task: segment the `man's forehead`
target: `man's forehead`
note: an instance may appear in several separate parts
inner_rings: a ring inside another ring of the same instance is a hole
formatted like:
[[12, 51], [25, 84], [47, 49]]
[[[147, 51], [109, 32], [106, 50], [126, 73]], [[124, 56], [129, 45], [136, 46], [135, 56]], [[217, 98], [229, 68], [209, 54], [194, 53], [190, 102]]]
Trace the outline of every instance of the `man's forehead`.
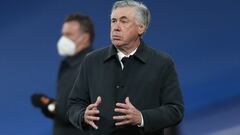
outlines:
[[68, 21], [70, 22], [66, 22], [62, 25], [65, 27], [80, 27], [80, 24], [76, 21]]
[[62, 33], [66, 33], [65, 34], [74, 32], [75, 31], [79, 31], [80, 29], [80, 24], [78, 22], [74, 21], [69, 21], [71, 22], [65, 22], [63, 25], [62, 29]]
[[80, 28], [80, 24], [76, 21], [72, 21], [68, 22], [65, 22], [63, 25], [63, 29], [79, 29]]
[[134, 17], [134, 16], [136, 12], [135, 8], [133, 7], [120, 7], [122, 8], [118, 8], [114, 10], [113, 11], [111, 17], [112, 18], [119, 18], [117, 19], [123, 18], [127, 18]]

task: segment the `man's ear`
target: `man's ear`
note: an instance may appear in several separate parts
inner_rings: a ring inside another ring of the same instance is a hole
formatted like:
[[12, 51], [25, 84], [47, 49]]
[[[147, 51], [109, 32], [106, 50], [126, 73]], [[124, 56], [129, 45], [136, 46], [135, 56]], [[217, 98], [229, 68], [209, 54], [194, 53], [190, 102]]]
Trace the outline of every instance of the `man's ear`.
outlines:
[[83, 37], [84, 35], [83, 39], [83, 41], [86, 45], [86, 43], [90, 42], [90, 34], [88, 33], [84, 33]]
[[78, 42], [76, 49], [76, 52], [79, 52], [90, 45], [90, 34], [88, 33], [83, 33], [79, 39]]
[[138, 33], [139, 35], [143, 35], [144, 31], [145, 33], [146, 27], [146, 26], [142, 24], [138, 25]]

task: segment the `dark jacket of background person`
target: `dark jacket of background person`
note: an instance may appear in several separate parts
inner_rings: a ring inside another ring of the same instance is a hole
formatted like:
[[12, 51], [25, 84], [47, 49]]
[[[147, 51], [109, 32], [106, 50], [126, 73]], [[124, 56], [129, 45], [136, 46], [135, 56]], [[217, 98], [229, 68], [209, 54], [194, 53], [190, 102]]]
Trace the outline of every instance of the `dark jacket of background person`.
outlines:
[[[161, 52], [159, 52], [149, 47], [142, 41], [135, 54], [130, 57], [130, 61], [122, 71], [121, 66], [117, 56], [117, 50], [113, 45], [109, 47], [93, 52], [86, 56], [80, 70], [79, 74], [69, 98], [69, 107], [68, 115], [71, 122], [77, 127], [85, 131], [89, 131], [93, 134], [99, 135], [100, 134], [123, 135], [137, 135], [141, 134], [148, 135], [163, 135], [163, 129], [176, 124], [182, 120], [184, 108], [183, 105], [183, 100], [174, 64], [169, 56]], [[136, 126], [131, 126], [131, 125], [116, 127], [112, 118], [115, 114], [114, 109], [116, 102], [124, 102], [125, 97], [129, 97], [132, 102], [142, 113], [144, 121], [144, 127], [142, 128]], [[100, 127], [96, 130], [83, 122], [84, 111], [89, 104], [94, 103], [98, 96], [102, 97], [102, 102], [98, 108], [100, 111], [100, 119], [96, 124]]]
[[94, 37], [94, 28], [91, 20], [89, 16], [82, 15], [77, 13], [75, 13], [67, 16], [62, 27], [62, 33], [61, 37], [58, 42], [57, 45], [58, 52], [60, 56], [65, 56], [60, 66], [58, 75], [56, 95], [55, 100], [54, 98], [50, 98], [44, 94], [33, 94], [32, 99], [33, 105], [40, 108], [46, 117], [52, 118], [54, 123], [53, 130], [53, 135], [84, 135], [84, 132], [74, 127], [68, 120], [66, 116], [67, 108], [67, 101], [75, 80], [79, 71], [80, 66], [86, 54], [92, 51], [92, 44]]
[[53, 134], [56, 135], [76, 135], [83, 134], [83, 132], [78, 129], [77, 129], [70, 124], [67, 120], [66, 116], [67, 108], [67, 101], [69, 93], [73, 86], [74, 82], [75, 78], [76, 79], [79, 68], [85, 55], [91, 51], [93, 50], [91, 48], [87, 48], [79, 53], [75, 56], [71, 57], [68, 57], [61, 62], [60, 70], [59, 71], [57, 87], [56, 100], [57, 101], [55, 113], [54, 122]]

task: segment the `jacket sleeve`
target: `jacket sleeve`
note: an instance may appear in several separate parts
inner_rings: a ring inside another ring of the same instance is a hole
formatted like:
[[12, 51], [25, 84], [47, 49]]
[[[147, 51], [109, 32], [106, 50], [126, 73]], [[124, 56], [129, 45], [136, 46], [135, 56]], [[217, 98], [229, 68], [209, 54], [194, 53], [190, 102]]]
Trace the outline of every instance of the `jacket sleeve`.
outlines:
[[74, 83], [74, 85], [68, 98], [68, 107], [67, 116], [71, 124], [72, 124], [77, 128], [84, 130], [90, 126], [86, 125], [82, 118], [83, 118], [86, 107], [90, 104], [89, 92], [88, 83], [87, 73], [86, 69], [87, 65], [86, 59], [84, 59], [80, 67], [80, 70]]
[[182, 120], [184, 111], [184, 106], [183, 99], [178, 79], [174, 64], [172, 60], [168, 59], [164, 67], [163, 68], [163, 75], [162, 80], [160, 80], [162, 85], [160, 89], [161, 93], [160, 98], [161, 104], [159, 107], [142, 111], [142, 113], [144, 121], [144, 132], [153, 132], [157, 130], [163, 129], [167, 127], [172, 126], [177, 124]]
[[52, 119], [55, 118], [55, 112], [52, 112], [48, 110], [48, 105], [56, 101], [55, 100], [55, 99], [50, 98], [50, 103], [46, 105], [44, 105], [41, 109], [41, 110], [45, 117]]

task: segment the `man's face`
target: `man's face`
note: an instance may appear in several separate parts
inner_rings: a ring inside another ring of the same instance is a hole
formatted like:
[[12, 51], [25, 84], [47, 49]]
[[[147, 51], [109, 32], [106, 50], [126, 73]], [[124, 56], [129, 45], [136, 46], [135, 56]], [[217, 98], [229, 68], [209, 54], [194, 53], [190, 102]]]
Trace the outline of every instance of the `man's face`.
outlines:
[[71, 40], [77, 45], [78, 45], [78, 42], [81, 35], [80, 28], [80, 26], [78, 22], [74, 21], [69, 21], [71, 22], [66, 22], [63, 24], [62, 31], [62, 35], [65, 36]]
[[138, 41], [139, 39], [139, 34], [141, 34], [139, 31], [139, 27], [136, 23], [136, 18], [135, 20], [136, 13], [136, 9], [132, 7], [121, 7], [123, 8], [118, 8], [112, 12], [111, 21], [111, 38], [112, 44], [113, 44], [117, 47], [122, 47], [127, 45], [131, 45], [135, 43], [137, 39]]

